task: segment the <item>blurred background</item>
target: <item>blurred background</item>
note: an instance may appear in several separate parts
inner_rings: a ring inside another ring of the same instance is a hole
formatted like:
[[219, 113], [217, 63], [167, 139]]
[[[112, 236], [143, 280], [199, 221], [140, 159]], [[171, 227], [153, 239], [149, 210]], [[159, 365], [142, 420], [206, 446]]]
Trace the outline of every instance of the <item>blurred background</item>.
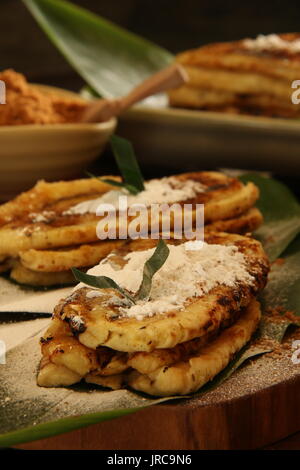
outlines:
[[[300, 15], [299, 0], [275, 0], [271, 1], [253, 0], [249, 1], [233, 0], [224, 1], [220, 0], [71, 0], [75, 4], [88, 9], [150, 40], [174, 53], [215, 41], [228, 41], [248, 37], [254, 37], [259, 33], [291, 32], [300, 30]], [[44, 34], [24, 5], [21, 0], [0, 0], [0, 54], [1, 60], [0, 69], [12, 68], [26, 75], [29, 81], [61, 87], [76, 91], [82, 87], [83, 81], [79, 76], [68, 64]], [[199, 157], [199, 162], [187, 163], [185, 158], [180, 167], [174, 169], [169, 168], [169, 163], [172, 159], [161, 159], [159, 154], [159, 163], [153, 160], [152, 156], [141, 163], [146, 177], [159, 176], [172, 172], [206, 168], [216, 168], [214, 160]], [[95, 172], [99, 170], [103, 173], [112, 173], [116, 171], [113, 159], [109, 151], [106, 151], [105, 156], [91, 168]], [[288, 182], [291, 188], [299, 195], [300, 191], [299, 178], [290, 172]], [[285, 171], [280, 171], [279, 177], [284, 180]], [[270, 170], [269, 164], [262, 169]], [[228, 167], [232, 160], [228, 157]], [[243, 165], [242, 158], [238, 165]], [[156, 137], [160, 140], [160, 132]], [[288, 143], [287, 153], [291, 145]], [[139, 152], [144, 157], [145, 152]]]
[[[275, 0], [271, 1], [253, 0], [249, 1], [233, 0], [226, 1], [218, 0], [73, 0], [73, 3], [89, 9], [141, 35], [174, 52], [198, 46], [207, 42], [232, 40], [263, 33], [299, 31], [300, 15], [299, 1]], [[10, 67], [22, 72], [32, 81], [60, 86], [76, 90], [82, 85], [82, 81], [51, 44], [37, 25], [20, 0], [0, 0], [0, 29], [1, 39], [0, 44], [1, 70]]]

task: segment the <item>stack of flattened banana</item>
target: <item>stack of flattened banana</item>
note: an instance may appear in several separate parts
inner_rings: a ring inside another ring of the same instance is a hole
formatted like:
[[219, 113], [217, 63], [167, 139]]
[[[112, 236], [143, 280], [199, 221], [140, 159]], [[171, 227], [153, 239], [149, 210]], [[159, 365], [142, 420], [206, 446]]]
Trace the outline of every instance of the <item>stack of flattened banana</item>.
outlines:
[[[69, 297], [61, 301], [55, 309], [50, 326], [41, 339], [42, 357], [37, 381], [40, 386], [51, 387], [68, 386], [81, 380], [113, 389], [127, 387], [157, 396], [167, 396], [194, 392], [218, 374], [250, 339], [260, 320], [260, 307], [256, 297], [266, 284], [269, 265], [266, 256], [259, 242], [249, 237], [239, 235], [213, 232], [207, 232], [204, 246], [199, 251], [191, 249], [186, 253], [186, 240], [168, 241], [170, 253], [165, 265], [154, 276], [150, 296], [136, 305], [125, 308], [124, 299], [120, 293], [113, 289], [98, 290], [79, 285]], [[126, 270], [134, 256], [146, 259], [156, 242], [152, 240], [138, 240], [128, 242], [99, 265], [102, 274], [114, 269], [118, 279], [130, 284]], [[177, 299], [172, 308], [167, 306], [175, 291]]]
[[299, 79], [300, 73], [300, 33], [290, 33], [288, 34], [279, 34], [261, 35], [254, 39], [246, 39], [233, 42], [209, 44], [197, 49], [187, 51], [178, 55], [176, 60], [184, 67], [189, 77], [188, 83], [176, 89], [169, 91], [170, 106], [218, 111], [280, 117], [296, 117], [300, 115], [300, 108], [292, 102], [292, 82]]
[[[100, 218], [96, 214], [94, 209], [82, 210], [82, 205], [90, 201], [92, 206], [95, 201], [100, 204], [104, 196], [108, 196], [117, 191], [115, 187], [96, 178], [91, 178], [66, 182], [47, 183], [42, 180], [32, 189], [22, 194], [11, 201], [0, 206], [0, 272], [10, 272], [10, 277], [18, 283], [34, 286], [50, 286], [74, 283], [74, 278], [70, 269], [74, 267], [87, 268], [96, 264], [109, 253], [124, 243], [124, 240], [106, 240], [100, 241], [97, 237], [96, 228]], [[223, 231], [242, 234], [252, 231], [262, 223], [262, 217], [259, 211], [254, 205], [258, 197], [258, 190], [251, 182], [245, 185], [236, 179], [217, 172], [200, 172], [177, 175], [159, 180], [170, 189], [164, 196], [164, 200], [155, 202], [171, 202], [188, 203], [193, 205], [205, 203], [205, 230]], [[143, 200], [150, 206], [153, 199], [153, 187], [157, 187], [158, 180], [151, 180], [145, 183], [145, 190], [141, 193]], [[193, 189], [194, 193], [183, 198], [185, 188]], [[180, 188], [178, 202], [174, 195]], [[131, 195], [131, 201], [135, 203], [135, 197]]]

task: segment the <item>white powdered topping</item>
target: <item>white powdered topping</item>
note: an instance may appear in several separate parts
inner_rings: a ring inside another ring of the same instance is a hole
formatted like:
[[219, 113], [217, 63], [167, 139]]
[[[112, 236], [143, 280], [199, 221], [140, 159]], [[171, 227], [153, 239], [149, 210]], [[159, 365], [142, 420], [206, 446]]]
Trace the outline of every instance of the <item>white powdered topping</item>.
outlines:
[[300, 53], [300, 38], [292, 41], [288, 41], [283, 39], [276, 34], [271, 34], [267, 35], [258, 35], [256, 39], [246, 39], [242, 42], [247, 49], [259, 52], [268, 51], [286, 51], [292, 53]]
[[[102, 291], [98, 289], [99, 290], [91, 290], [86, 293], [86, 297], [91, 299], [93, 298], [102, 296], [104, 293], [104, 291]], [[75, 288], [77, 291], [77, 286]]]
[[44, 211], [40, 213], [30, 213], [29, 216], [33, 223], [46, 223], [50, 221], [54, 218], [55, 218], [55, 212], [51, 211]]
[[184, 244], [186, 250], [194, 251], [199, 250], [203, 248], [204, 242], [201, 240], [195, 240], [193, 241], [189, 241]]
[[84, 319], [78, 315], [75, 315], [71, 317], [72, 326], [76, 329], [80, 329], [83, 325], [84, 327]]
[[96, 213], [98, 208], [101, 204], [109, 204], [117, 209], [119, 205], [119, 198], [122, 196], [127, 196], [128, 207], [134, 204], [140, 204], [145, 206], [149, 206], [152, 204], [173, 203], [186, 200], [194, 197], [199, 193], [206, 191], [206, 186], [205, 186], [199, 182], [192, 180], [181, 181], [175, 177], [166, 177], [161, 179], [155, 179], [145, 182], [145, 190], [135, 195], [130, 194], [126, 189], [114, 190], [109, 191], [102, 196], [93, 200], [85, 201], [74, 206], [65, 211], [63, 215], [94, 213]]
[[[254, 279], [248, 272], [245, 256], [234, 246], [215, 245], [202, 242], [202, 249], [190, 249], [193, 243], [199, 246], [198, 241], [188, 242], [177, 246], [168, 245], [170, 251], [169, 256], [163, 266], [153, 277], [150, 299], [141, 301], [134, 305], [126, 307], [126, 303], [119, 307], [119, 314], [125, 317], [133, 317], [140, 320], [147, 316], [151, 316], [173, 310], [181, 310], [188, 299], [206, 294], [217, 285], [236, 286], [239, 281], [251, 285]], [[111, 278], [120, 286], [133, 293], [137, 292], [141, 282], [144, 264], [154, 252], [154, 248], [146, 251], [131, 252], [125, 256], [126, 264], [122, 269], [118, 269], [109, 262], [109, 258], [104, 260], [98, 265], [88, 271], [88, 273], [97, 276], [107, 276]], [[114, 305], [116, 295], [107, 302]], [[75, 288], [84, 287], [82, 283]]]

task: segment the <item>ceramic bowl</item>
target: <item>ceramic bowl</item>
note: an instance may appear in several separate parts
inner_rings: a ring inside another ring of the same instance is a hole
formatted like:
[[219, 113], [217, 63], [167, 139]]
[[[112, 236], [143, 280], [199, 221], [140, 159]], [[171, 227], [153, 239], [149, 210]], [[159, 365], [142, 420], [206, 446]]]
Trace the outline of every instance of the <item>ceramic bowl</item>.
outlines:
[[[31, 187], [40, 179], [50, 181], [80, 177], [91, 162], [98, 158], [116, 127], [116, 118], [103, 123], [82, 123], [67, 124], [0, 126], [0, 197], [2, 202]], [[61, 89], [39, 85], [34, 85], [42, 90], [78, 98], [77, 94]]]

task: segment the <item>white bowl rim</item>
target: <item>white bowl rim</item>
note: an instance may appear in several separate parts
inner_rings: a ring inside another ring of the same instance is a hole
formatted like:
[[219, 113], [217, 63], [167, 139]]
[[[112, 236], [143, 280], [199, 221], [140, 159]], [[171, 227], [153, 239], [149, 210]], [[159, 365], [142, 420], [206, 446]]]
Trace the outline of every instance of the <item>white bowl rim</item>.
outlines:
[[268, 129], [275, 130], [285, 130], [299, 133], [300, 125], [299, 119], [295, 118], [275, 118], [264, 116], [241, 115], [225, 113], [213, 111], [171, 107], [157, 107], [147, 106], [140, 104], [129, 109], [120, 117], [124, 120], [133, 118], [153, 120], [159, 117], [169, 118], [175, 120], [182, 121], [186, 124], [191, 123], [195, 125], [200, 124], [204, 121], [207, 123], [227, 125], [231, 126], [236, 125], [240, 127]]
[[117, 122], [117, 119], [113, 117], [107, 121], [96, 123], [69, 123], [47, 124], [32, 124], [12, 125], [8, 125], [0, 126], [0, 133], [12, 133], [17, 132], [38, 131], [61, 131], [65, 130], [68, 131], [72, 130], [77, 131], [81, 129], [84, 130], [101, 130], [103, 131], [108, 130], [116, 126]]

